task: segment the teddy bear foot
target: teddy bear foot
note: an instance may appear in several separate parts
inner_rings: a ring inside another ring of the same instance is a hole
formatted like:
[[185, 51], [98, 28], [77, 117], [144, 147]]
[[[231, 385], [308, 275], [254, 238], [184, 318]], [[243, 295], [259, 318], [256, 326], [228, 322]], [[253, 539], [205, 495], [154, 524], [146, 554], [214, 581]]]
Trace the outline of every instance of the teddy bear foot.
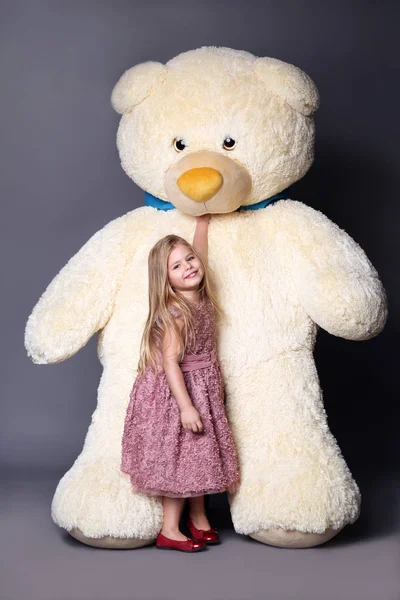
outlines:
[[329, 528], [320, 534], [303, 532], [295, 530], [287, 530], [280, 528], [274, 529], [262, 530], [248, 535], [253, 539], [268, 545], [284, 548], [308, 548], [320, 545], [331, 539], [339, 533], [342, 529], [335, 529]]
[[79, 528], [74, 528], [68, 532], [72, 537], [80, 542], [93, 547], [111, 549], [131, 549], [138, 548], [149, 545], [155, 542], [155, 539], [122, 538], [107, 536], [100, 538], [91, 538], [84, 535]]

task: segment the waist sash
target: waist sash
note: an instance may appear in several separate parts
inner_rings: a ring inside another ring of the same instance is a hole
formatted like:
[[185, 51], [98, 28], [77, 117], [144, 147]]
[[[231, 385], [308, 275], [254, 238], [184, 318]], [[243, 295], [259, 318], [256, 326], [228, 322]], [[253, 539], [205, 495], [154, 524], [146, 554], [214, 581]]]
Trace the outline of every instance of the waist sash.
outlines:
[[212, 348], [214, 349], [209, 353], [193, 355], [185, 354], [180, 364], [181, 371], [186, 372], [211, 366], [217, 359], [217, 353], [216, 348]]

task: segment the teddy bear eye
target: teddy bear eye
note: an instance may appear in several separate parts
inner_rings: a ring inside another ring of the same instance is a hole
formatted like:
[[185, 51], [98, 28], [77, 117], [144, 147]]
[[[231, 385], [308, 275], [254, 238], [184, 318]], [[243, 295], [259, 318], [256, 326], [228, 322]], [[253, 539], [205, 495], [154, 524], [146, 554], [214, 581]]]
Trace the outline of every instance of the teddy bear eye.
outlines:
[[186, 145], [183, 140], [179, 138], [175, 138], [173, 141], [173, 145], [175, 150], [178, 152], [182, 152], [186, 147]]
[[225, 138], [223, 144], [223, 148], [227, 150], [233, 150], [236, 146], [236, 141], [228, 136], [228, 137]]

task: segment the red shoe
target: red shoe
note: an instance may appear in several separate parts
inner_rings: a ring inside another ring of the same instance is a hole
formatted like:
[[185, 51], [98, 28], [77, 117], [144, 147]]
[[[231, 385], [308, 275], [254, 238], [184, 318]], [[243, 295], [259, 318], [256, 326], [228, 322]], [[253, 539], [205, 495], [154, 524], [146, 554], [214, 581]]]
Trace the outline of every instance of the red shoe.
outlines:
[[189, 539], [189, 538], [185, 541], [172, 540], [163, 535], [164, 534], [159, 533], [156, 540], [156, 547], [159, 549], [167, 549], [176, 550], [184, 552], [195, 552], [199, 551], [204, 550], [206, 546], [205, 543], [197, 540]]
[[195, 540], [205, 543], [207, 545], [215, 545], [220, 544], [220, 540], [219, 535], [217, 529], [212, 528], [207, 530], [198, 530], [195, 526], [189, 516], [187, 522], [187, 526], [191, 534]]

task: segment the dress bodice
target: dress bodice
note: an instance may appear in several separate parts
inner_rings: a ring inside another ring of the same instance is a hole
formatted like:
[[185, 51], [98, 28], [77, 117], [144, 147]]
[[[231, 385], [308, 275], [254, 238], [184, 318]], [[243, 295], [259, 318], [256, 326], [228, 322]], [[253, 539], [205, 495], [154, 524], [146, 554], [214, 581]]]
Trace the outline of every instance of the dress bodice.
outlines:
[[[195, 334], [195, 339], [189, 334], [189, 338], [185, 354], [202, 354], [211, 352], [215, 348], [216, 342], [216, 328], [215, 323], [216, 309], [208, 297], [193, 305], [194, 310], [193, 319], [193, 323]], [[169, 310], [173, 316], [177, 317], [181, 316], [181, 312], [173, 306], [168, 306]]]

